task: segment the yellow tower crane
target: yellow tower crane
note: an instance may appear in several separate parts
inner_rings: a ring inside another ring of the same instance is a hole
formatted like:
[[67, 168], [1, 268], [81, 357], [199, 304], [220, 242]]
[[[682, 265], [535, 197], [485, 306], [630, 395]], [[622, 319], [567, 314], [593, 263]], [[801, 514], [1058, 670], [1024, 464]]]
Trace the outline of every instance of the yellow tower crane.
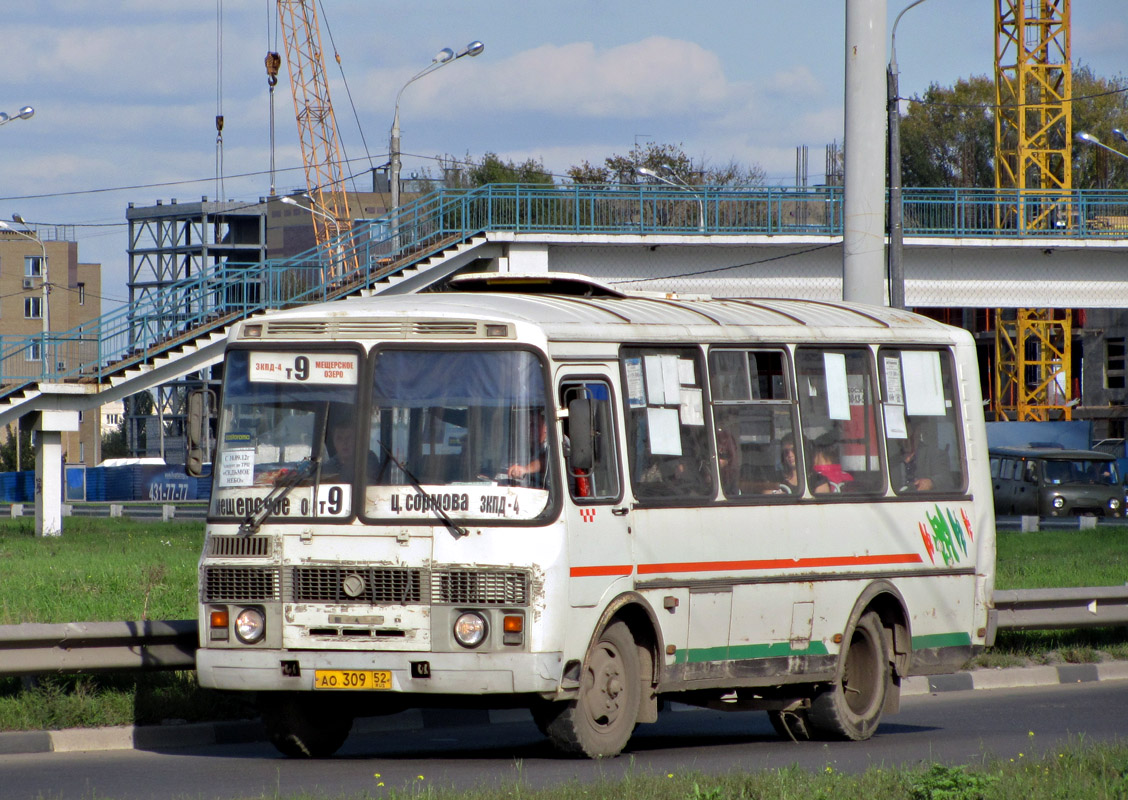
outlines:
[[[1013, 191], [1013, 200], [997, 202], [996, 224], [999, 229], [1046, 230], [1071, 219], [1072, 174], [1070, 0], [996, 0], [996, 93], [995, 158], [996, 189]], [[1071, 418], [1071, 354], [1072, 314], [1070, 309], [996, 309], [996, 368], [993, 407], [997, 420], [1033, 421]]]
[[[324, 248], [336, 238], [339, 242], [352, 230], [352, 223], [345, 188], [336, 123], [327, 80], [318, 20], [314, 0], [277, 0], [278, 19], [282, 29], [309, 196], [313, 205], [312, 219], [317, 245]], [[341, 256], [342, 245], [338, 244], [338, 249], [331, 266], [330, 277], [335, 278], [356, 268], [356, 255]], [[277, 61], [267, 55], [268, 74], [273, 60], [275, 73]]]

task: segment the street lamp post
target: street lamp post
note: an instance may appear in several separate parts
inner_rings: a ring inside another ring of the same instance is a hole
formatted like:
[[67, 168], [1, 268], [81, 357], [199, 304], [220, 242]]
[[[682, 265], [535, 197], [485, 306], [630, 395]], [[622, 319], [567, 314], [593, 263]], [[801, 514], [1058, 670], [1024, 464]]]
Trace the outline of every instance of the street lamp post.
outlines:
[[24, 105], [14, 117], [11, 116], [5, 112], [0, 112], [0, 126], [18, 119], [23, 120], [31, 118], [35, 112], [33, 107]]
[[[46, 379], [48, 371], [48, 337], [50, 328], [49, 315], [49, 281], [48, 262], [45, 245], [40, 237], [15, 228], [8, 222], [0, 220], [0, 227], [37, 243], [42, 250], [40, 270], [42, 289], [42, 306], [41, 310], [42, 328], [41, 360], [42, 368], [42, 378]], [[13, 214], [13, 221], [26, 226], [24, 219], [18, 214]]]
[[705, 217], [704, 202], [698, 191], [670, 169], [666, 167], [667, 177], [648, 167], [641, 166], [636, 168], [636, 173], [642, 176], [660, 181], [676, 188], [689, 190], [694, 196], [699, 210], [699, 223], [698, 228], [700, 232], [705, 232]]
[[895, 42], [896, 30], [902, 16], [910, 9], [925, 1], [915, 0], [898, 14], [892, 27], [889, 65], [887, 73], [888, 135], [889, 161], [889, 242], [887, 262], [890, 306], [901, 309], [905, 308], [903, 257], [903, 232], [901, 154], [899, 126], [899, 73], [896, 59]]
[[[1128, 154], [1122, 152], [1103, 143], [1095, 136], [1086, 132], [1080, 132], [1075, 135], [1076, 139], [1084, 143], [1091, 144], [1113, 153], [1123, 158], [1128, 159]], [[1123, 140], [1128, 141], [1124, 133], [1118, 129], [1114, 129], [1114, 135]]]
[[[278, 199], [281, 203], [293, 206], [323, 218], [331, 225], [336, 233], [336, 254], [338, 262], [343, 262], [343, 246], [340, 240], [340, 226], [338, 220], [333, 216], [314, 207], [312, 198], [309, 198], [311, 206], [303, 206], [296, 199], [291, 196], [283, 196]], [[336, 273], [336, 268], [334, 267], [332, 272]]]
[[437, 53], [429, 65], [414, 75], [397, 93], [392, 126], [390, 133], [390, 167], [391, 211], [399, 207], [399, 180], [401, 165], [399, 109], [400, 99], [404, 91], [410, 84], [448, 64], [465, 56], [477, 57], [485, 49], [481, 41], [473, 41], [457, 54], [449, 48], [445, 48]]

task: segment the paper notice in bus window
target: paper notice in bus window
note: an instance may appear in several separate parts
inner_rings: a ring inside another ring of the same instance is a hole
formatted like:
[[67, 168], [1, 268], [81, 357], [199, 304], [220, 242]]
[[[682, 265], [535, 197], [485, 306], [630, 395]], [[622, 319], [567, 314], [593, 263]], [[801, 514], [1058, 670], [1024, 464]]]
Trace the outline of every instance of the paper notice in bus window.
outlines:
[[905, 389], [905, 411], [910, 416], [943, 416], [945, 412], [943, 385], [939, 352], [933, 351], [903, 351], [901, 355]]
[[274, 352], [252, 352], [248, 361], [248, 377], [251, 382], [268, 383], [294, 383], [356, 385], [358, 381], [358, 356], [354, 354], [341, 354]]
[[682, 456], [682, 452], [678, 409], [648, 407], [647, 412], [651, 454], [656, 455]]
[[651, 405], [680, 405], [680, 388], [678, 358], [672, 355], [649, 355], [644, 358], [645, 375], [648, 398]]
[[883, 364], [886, 387], [886, 401], [891, 404], [904, 406], [904, 399], [902, 389], [901, 363], [899, 358], [893, 357], [884, 357]]
[[695, 372], [695, 362], [691, 359], [679, 358], [677, 362], [679, 382], [682, 386], [696, 386], [697, 382]]
[[680, 420], [682, 425], [691, 426], [703, 426], [704, 422], [702, 389], [696, 388], [689, 388], [683, 387], [681, 391]]
[[849, 394], [846, 375], [846, 362], [845, 355], [840, 353], [824, 353], [824, 368], [827, 390], [828, 418], [836, 420], [847, 420], [851, 419]]
[[903, 405], [886, 404], [885, 409], [885, 420], [886, 438], [891, 439], [904, 439], [908, 438], [904, 409]]
[[252, 448], [226, 449], [221, 456], [217, 485], [221, 487], [248, 486], [253, 485], [254, 479], [255, 450]]
[[645, 385], [643, 378], [641, 358], [629, 358], [624, 361], [624, 367], [626, 378], [626, 386], [629, 408], [635, 408], [645, 407], [647, 403]]

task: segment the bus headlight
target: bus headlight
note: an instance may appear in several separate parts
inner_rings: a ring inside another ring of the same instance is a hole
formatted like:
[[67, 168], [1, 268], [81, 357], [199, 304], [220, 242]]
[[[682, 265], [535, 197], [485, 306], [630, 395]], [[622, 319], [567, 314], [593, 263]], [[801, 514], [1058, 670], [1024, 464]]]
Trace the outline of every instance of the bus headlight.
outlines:
[[473, 648], [478, 646], [485, 640], [487, 632], [487, 625], [485, 619], [479, 614], [475, 612], [467, 612], [460, 615], [454, 623], [453, 631], [456, 641], [461, 645], [468, 648]]
[[1058, 496], [1053, 498], [1052, 504], [1055, 509], [1060, 509], [1064, 507], [1065, 502], [1062, 497]]
[[237, 637], [242, 643], [252, 644], [261, 640], [265, 634], [265, 616], [261, 609], [252, 607], [244, 609], [235, 617], [234, 629]]
[[1108, 506], [1111, 510], [1116, 511], [1119, 509], [1121, 504], [1119, 499], [1113, 498], [1109, 500]]

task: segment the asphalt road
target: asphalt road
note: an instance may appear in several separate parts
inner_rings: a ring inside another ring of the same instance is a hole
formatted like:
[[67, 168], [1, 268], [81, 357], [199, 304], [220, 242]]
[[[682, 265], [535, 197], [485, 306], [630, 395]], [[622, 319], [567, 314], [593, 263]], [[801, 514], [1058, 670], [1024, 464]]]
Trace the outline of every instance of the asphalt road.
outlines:
[[989, 754], [1006, 758], [1033, 757], [1083, 735], [1085, 744], [1113, 740], [1128, 732], [1123, 710], [1128, 709], [1128, 680], [1021, 689], [952, 692], [903, 698], [901, 714], [888, 718], [874, 738], [865, 743], [794, 743], [776, 738], [763, 713], [665, 712], [657, 724], [640, 726], [624, 757], [598, 762], [557, 757], [530, 722], [354, 733], [335, 758], [315, 762], [282, 759], [268, 744], [259, 743], [148, 751], [133, 750], [0, 756], [0, 795], [7, 800], [26, 798], [138, 800], [286, 797], [305, 792], [330, 798], [368, 792], [377, 797], [383, 789], [431, 786], [468, 788], [521, 781], [531, 787], [618, 778], [627, 772], [661, 774], [694, 771], [712, 773], [798, 765], [805, 769], [859, 772], [871, 766], [889, 767], [936, 760], [959, 765]]

